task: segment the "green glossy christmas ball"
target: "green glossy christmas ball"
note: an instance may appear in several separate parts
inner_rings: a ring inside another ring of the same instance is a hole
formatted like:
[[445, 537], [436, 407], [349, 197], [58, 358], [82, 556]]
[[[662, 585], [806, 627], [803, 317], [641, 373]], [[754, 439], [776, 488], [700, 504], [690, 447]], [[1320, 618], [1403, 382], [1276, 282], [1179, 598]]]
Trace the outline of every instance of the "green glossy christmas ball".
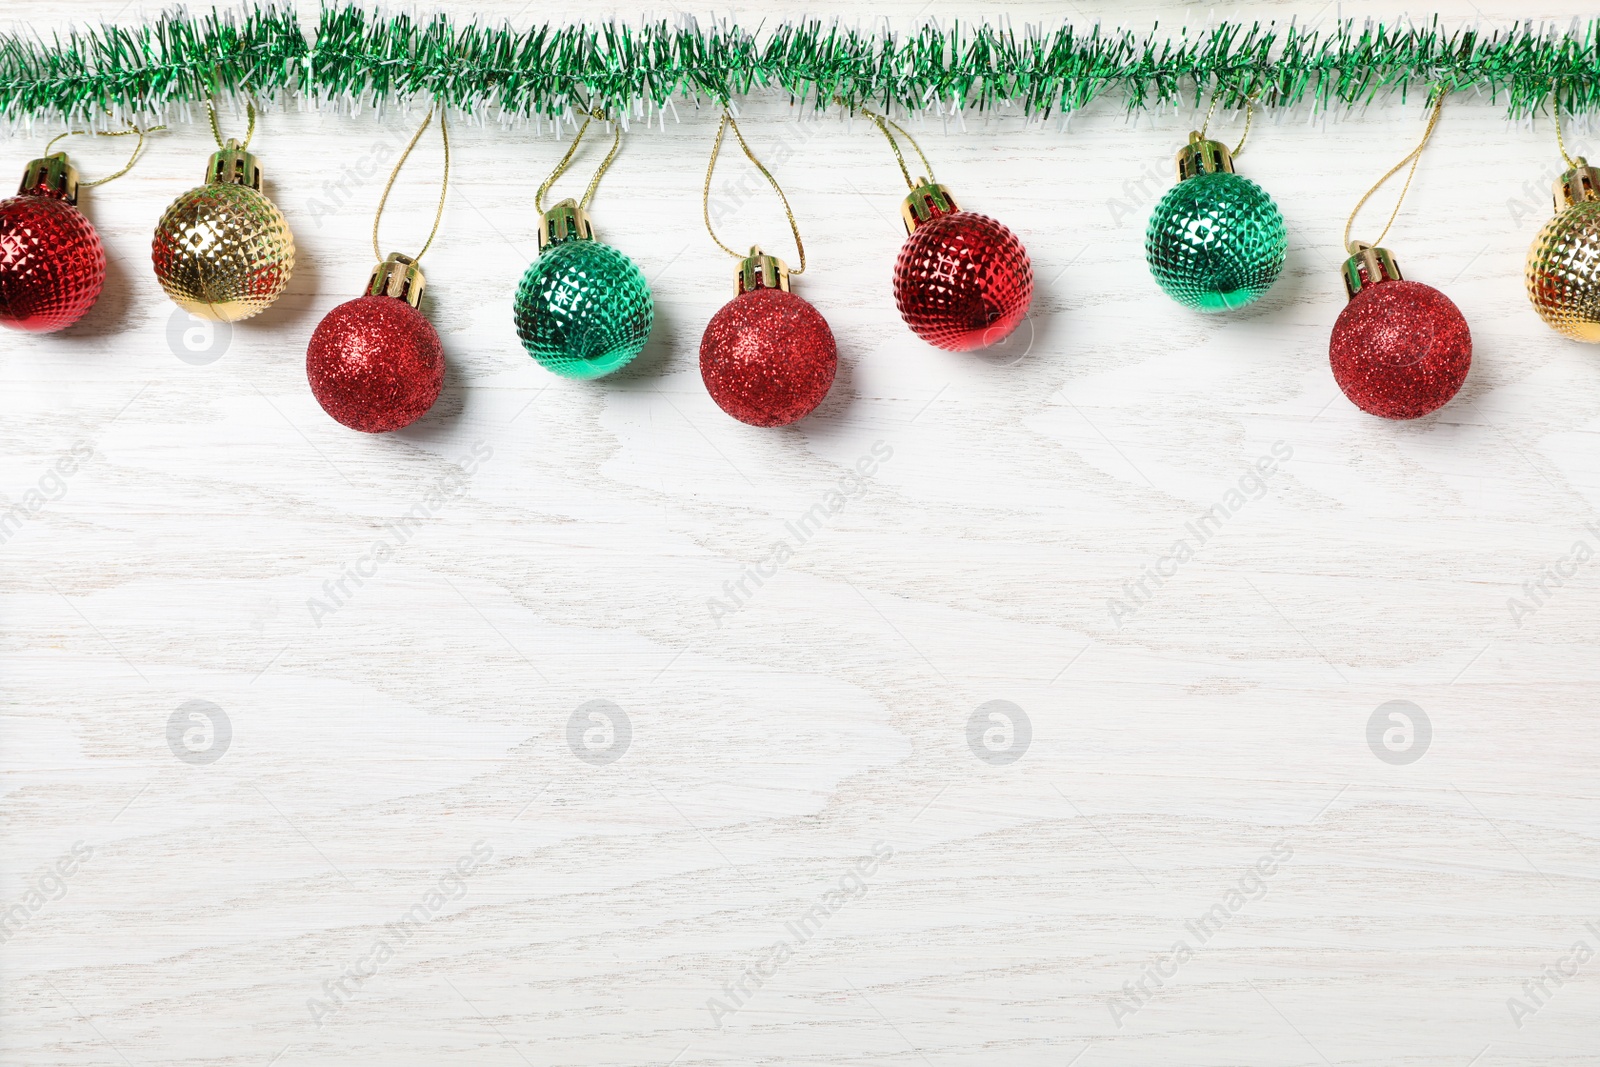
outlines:
[[1156, 207], [1146, 231], [1147, 264], [1162, 290], [1183, 305], [1205, 312], [1219, 312], [1239, 308], [1256, 300], [1276, 281], [1284, 266], [1287, 243], [1286, 229], [1281, 213], [1271, 197], [1255, 183], [1232, 172], [1217, 171], [1188, 177], [1173, 187]]
[[653, 301], [645, 276], [625, 254], [593, 238], [573, 238], [548, 245], [526, 271], [515, 299], [515, 324], [519, 338], [530, 355], [545, 368], [569, 378], [592, 379], [612, 373], [633, 360], [643, 350], [653, 323]]

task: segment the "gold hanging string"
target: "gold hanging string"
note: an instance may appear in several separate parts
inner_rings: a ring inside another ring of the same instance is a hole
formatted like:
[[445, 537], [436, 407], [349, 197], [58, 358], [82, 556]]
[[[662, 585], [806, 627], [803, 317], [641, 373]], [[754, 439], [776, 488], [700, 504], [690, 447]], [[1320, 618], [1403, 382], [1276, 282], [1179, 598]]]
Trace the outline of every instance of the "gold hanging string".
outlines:
[[[1240, 141], [1236, 147], [1230, 151], [1230, 156], [1236, 156], [1241, 153], [1250, 132], [1253, 115], [1253, 101], [1256, 94], [1251, 92], [1245, 99], [1246, 118], [1245, 125]], [[1218, 104], [1220, 85], [1217, 90], [1213, 91], [1211, 103], [1199, 133], [1200, 139], [1205, 139], [1207, 130]]]
[[[211, 130], [219, 149], [225, 149], [226, 145], [220, 131], [218, 118], [214, 100], [208, 98], [206, 102], [208, 110]], [[248, 119], [248, 125], [246, 135], [239, 148], [247, 150], [255, 132], [257, 113], [252, 103], [247, 102], [246, 106]]]
[[799, 267], [789, 271], [790, 277], [804, 273], [806, 261], [805, 251], [796, 220], [785, 195], [776, 180], [750, 149], [731, 114], [725, 110], [720, 123], [707, 169], [702, 198], [703, 218], [708, 233], [719, 248], [736, 259], [743, 259], [747, 256], [730, 248], [720, 240], [713, 229], [709, 215], [709, 196], [714, 168], [722, 146], [726, 130], [731, 127], [738, 142], [747, 157], [766, 179], [777, 194], [783, 205], [798, 251]]
[[[535, 207], [538, 212], [544, 213], [543, 199], [553, 185], [565, 172], [571, 163], [586, 131], [593, 120], [607, 121], [605, 110], [596, 108], [587, 115], [567, 151], [554, 170], [536, 192]], [[611, 165], [619, 151], [621, 130], [620, 123], [614, 123], [614, 136], [612, 146], [597, 170], [578, 204], [581, 209], [587, 210], [596, 192], [601, 179]]]
[[1578, 165], [1575, 159], [1568, 154], [1564, 141], [1561, 123], [1561, 108], [1559, 94], [1559, 82], [1553, 86], [1552, 103], [1552, 109], [1554, 117], [1555, 131], [1559, 149], [1567, 166], [1575, 169]]
[[[384, 258], [379, 243], [379, 226], [389, 193], [406, 161], [433, 119], [435, 109], [431, 108], [423, 122], [402, 153], [387, 181], [375, 215], [372, 236], [375, 259], [381, 262]], [[412, 258], [414, 262], [420, 260], [430, 247], [438, 232], [445, 204], [450, 172], [450, 152], [446, 116], [441, 112], [439, 117], [444, 156], [440, 198], [431, 230], [421, 250]]]
[[888, 141], [909, 189], [917, 188], [906, 166], [905, 161], [895, 137], [890, 131], [891, 126], [903, 136], [913, 147], [922, 164], [922, 172], [928, 182], [934, 181], [934, 176], [932, 168], [920, 146], [912, 135], [896, 122], [865, 107], [858, 109], [877, 125]]
[[1421, 139], [1415, 148], [1383, 175], [1359, 200], [1346, 222], [1342, 240], [1345, 248], [1351, 255], [1357, 251], [1350, 243], [1350, 232], [1360, 210], [1385, 182], [1409, 164], [1410, 168], [1396, 204], [1383, 229], [1371, 245], [1379, 245], [1390, 230], [1408, 190], [1423, 152], [1437, 124], [1445, 97], [1445, 88], [1439, 85], [1435, 88], [1436, 98], [1427, 126]]
[[166, 126], [162, 125], [145, 129], [134, 125], [125, 130], [109, 131], [79, 131], [69, 130], [58, 135], [48, 143], [45, 154], [49, 155], [56, 144], [67, 137], [75, 135], [113, 137], [136, 135], [138, 139], [134, 149], [127, 162], [122, 168], [114, 173], [92, 181], [78, 181], [78, 187], [85, 188], [99, 186], [126, 175], [133, 167], [141, 156], [146, 145], [146, 134], [166, 130]]

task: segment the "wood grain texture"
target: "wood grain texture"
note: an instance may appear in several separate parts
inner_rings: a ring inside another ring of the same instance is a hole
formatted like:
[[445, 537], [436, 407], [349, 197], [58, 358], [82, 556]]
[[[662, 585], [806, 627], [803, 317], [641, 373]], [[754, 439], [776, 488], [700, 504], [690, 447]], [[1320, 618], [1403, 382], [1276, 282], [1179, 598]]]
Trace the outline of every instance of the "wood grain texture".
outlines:
[[[696, 366], [698, 331], [729, 295], [730, 264], [701, 232], [697, 199], [715, 116], [682, 104], [664, 129], [634, 132], [594, 204], [595, 227], [644, 267], [658, 301], [655, 335], [635, 368], [602, 383], [555, 380], [524, 356], [511, 329], [510, 295], [535, 249], [532, 191], [563, 150], [547, 129], [455, 126], [457, 170], [425, 302], [450, 361], [441, 404], [410, 430], [370, 439], [332, 423], [307, 391], [302, 356], [314, 323], [365, 280], [371, 210], [412, 118], [266, 113], [254, 146], [300, 247], [289, 295], [201, 359], [149, 272], [149, 232], [164, 205], [201, 178], [210, 138], [179, 122], [129, 176], [84, 198], [113, 258], [106, 294], [88, 320], [59, 337], [3, 336], [0, 487], [8, 504], [49, 497], [4, 543], [3, 867], [0, 871], [0, 1064], [11, 1065], [587, 1064], [1494, 1065], [1597, 1064], [1595, 1000], [1600, 941], [1597, 610], [1600, 542], [1600, 353], [1550, 334], [1527, 306], [1520, 273], [1559, 162], [1549, 124], [1511, 125], [1489, 100], [1451, 103], [1390, 240], [1407, 276], [1445, 289], [1469, 317], [1476, 355], [1464, 393], [1440, 414], [1400, 426], [1365, 417], [1341, 398], [1326, 367], [1326, 335], [1341, 306], [1339, 231], [1354, 201], [1421, 133], [1421, 108], [1387, 103], [1344, 118], [1266, 117], [1238, 166], [1276, 196], [1292, 232], [1287, 273], [1259, 307], [1228, 319], [1196, 317], [1161, 297], [1143, 264], [1142, 227], [1196, 114], [1127, 117], [1116, 100], [1043, 127], [1009, 114], [914, 126], [962, 204], [1006, 221], [1030, 248], [1039, 284], [1033, 315], [1011, 345], [977, 357], [930, 350], [901, 327], [888, 289], [902, 190], [890, 156], [865, 122], [800, 121], [781, 99], [753, 100], [743, 124], [795, 204], [812, 266], [795, 288], [827, 315], [841, 346], [841, 378], [816, 416], [780, 432], [734, 424], [706, 398]], [[884, 4], [885, 15], [1183, 23], [1168, 5], [964, 5]], [[715, 186], [730, 241], [787, 246], [775, 204], [728, 153]], [[1107, 606], [1232, 490], [1244, 501], [1146, 603], [1116, 624]], [[439, 148], [425, 139], [385, 218], [385, 244], [414, 245], [430, 221]], [[1397, 699], [1423, 709], [1433, 733], [1421, 759], [1392, 765], [1368, 746], [1369, 719]], [[196, 699], [216, 705], [232, 732], [220, 759], [190, 763], [169, 747], [169, 718]], [[1032, 738], [1014, 763], [980, 760], [968, 720], [995, 699], [1023, 709]], [[46, 30], [117, 9], [13, 0], [3, 17]], [[622, 709], [632, 737], [612, 762], [592, 758], [607, 731], [573, 714], [596, 699]], [[1189, 10], [1186, 17], [1330, 18], [1334, 8], [1293, 3]], [[1530, 614], [1507, 607], [1556, 563], [1572, 573]], [[358, 563], [372, 573], [320, 618], [307, 607]], [[1532, 11], [1449, 2], [1446, 17], [1501, 23]], [[7, 139], [3, 166], [19, 168], [55, 130]], [[125, 145], [77, 147], [85, 173], [105, 172]], [[757, 584], [743, 575], [782, 542], [793, 556]], [[843, 504], [797, 537], [790, 527], [842, 489]], [[480, 11], [526, 22], [526, 4], [485, 0]], [[464, 489], [433, 492], [477, 449]], [[742, 21], [808, 8], [728, 7]], [[362, 562], [384, 537], [401, 543], [376, 569]], [[710, 608], [743, 579], [736, 611]]]

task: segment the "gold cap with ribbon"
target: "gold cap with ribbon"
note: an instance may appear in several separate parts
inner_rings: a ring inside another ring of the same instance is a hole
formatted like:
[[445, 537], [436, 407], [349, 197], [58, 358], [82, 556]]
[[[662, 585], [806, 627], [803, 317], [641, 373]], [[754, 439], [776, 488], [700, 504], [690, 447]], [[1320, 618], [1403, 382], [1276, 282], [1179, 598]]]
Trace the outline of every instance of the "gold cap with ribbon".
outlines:
[[1223, 142], [1206, 139], [1197, 131], [1191, 131], [1189, 141], [1176, 155], [1177, 176], [1179, 181], [1202, 174], [1217, 173], [1234, 173], [1232, 153]]
[[760, 289], [775, 289], [786, 292], [790, 289], [788, 265], [781, 259], [765, 253], [757, 246], [752, 246], [749, 255], [741, 260], [736, 275], [736, 295]]
[[922, 177], [902, 203], [902, 218], [908, 234], [914, 232], [919, 225], [939, 216], [956, 213], [960, 210], [954, 198], [945, 186]]
[[19, 195], [44, 196], [62, 200], [73, 205], [77, 204], [79, 181], [77, 170], [68, 162], [65, 153], [58, 152], [31, 161], [26, 167], [19, 189]]
[[1565, 172], [1553, 185], [1554, 210], [1558, 213], [1577, 203], [1600, 199], [1600, 171], [1588, 165], [1586, 159], [1581, 156], [1573, 160], [1573, 167]]
[[575, 199], [569, 198], [558, 203], [544, 213], [538, 233], [538, 246], [541, 251], [549, 245], [572, 239], [592, 240], [594, 236], [592, 226], [588, 215]]
[[390, 253], [384, 261], [376, 265], [369, 279], [366, 295], [395, 297], [404, 301], [414, 308], [418, 308], [426, 281], [414, 259], [399, 253]]
[[208, 184], [233, 184], [245, 186], [260, 192], [262, 177], [257, 157], [243, 148], [236, 139], [230, 138], [222, 150], [212, 154], [208, 162], [206, 180]]
[[1352, 245], [1356, 252], [1343, 264], [1342, 273], [1348, 297], [1352, 299], [1364, 288], [1386, 281], [1404, 279], [1391, 253], [1386, 249], [1358, 241]]

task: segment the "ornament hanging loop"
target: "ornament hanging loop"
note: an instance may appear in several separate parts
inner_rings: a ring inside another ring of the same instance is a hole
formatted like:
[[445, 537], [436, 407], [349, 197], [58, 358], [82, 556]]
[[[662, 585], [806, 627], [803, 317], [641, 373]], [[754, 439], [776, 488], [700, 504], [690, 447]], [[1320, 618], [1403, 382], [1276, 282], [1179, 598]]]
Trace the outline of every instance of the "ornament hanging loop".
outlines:
[[[956, 213], [961, 210], [947, 188], [937, 182], [931, 165], [914, 137], [896, 122], [863, 106], [857, 109], [872, 121], [884, 135], [889, 143], [910, 192], [902, 203], [901, 214], [907, 234], [913, 233], [918, 226], [940, 216]], [[913, 182], [897, 140], [890, 126], [912, 145], [922, 165], [922, 174]], [[843, 98], [836, 98], [836, 103], [844, 104]]]
[[232, 148], [241, 151], [247, 150], [256, 128], [257, 114], [253, 103], [246, 102], [248, 121], [244, 142], [240, 143], [231, 138], [226, 143], [221, 133], [214, 99], [208, 98], [206, 102], [211, 130], [220, 151]]
[[[935, 185], [936, 181], [931, 165], [914, 137], [900, 125], [887, 117], [862, 106], [858, 110], [872, 121], [885, 136], [892, 150], [909, 190], [915, 191], [922, 186]], [[891, 126], [911, 144], [922, 164], [922, 177], [920, 181], [914, 182], [907, 167], [899, 145], [894, 135], [890, 130]], [[837, 98], [839, 103], [844, 104], [843, 98]]]
[[[35, 163], [41, 163], [59, 154], [66, 171], [70, 173], [71, 192], [68, 201], [76, 203], [76, 190], [80, 188], [90, 188], [108, 183], [129, 173], [141, 157], [146, 146], [146, 134], [166, 130], [164, 124], [146, 129], [132, 124], [128, 129], [111, 131], [82, 131], [68, 130], [56, 136], [47, 145], [44, 159]], [[108, 137], [137, 136], [136, 144], [125, 165], [114, 173], [92, 181], [78, 180], [76, 170], [66, 163], [64, 154], [52, 153], [54, 146], [62, 140], [74, 135]]]
[[[1360, 246], [1379, 246], [1389, 231], [1406, 196], [1423, 152], [1430, 140], [1438, 121], [1447, 90], [1444, 84], [1434, 86], [1435, 101], [1423, 136], [1415, 148], [1385, 173], [1359, 200], [1348, 218], [1343, 231], [1342, 242], [1348, 254], [1355, 255], [1360, 251]], [[1350, 233], [1360, 210], [1375, 193], [1392, 177], [1409, 164], [1410, 168], [1392, 212], [1377, 238], [1370, 242], [1351, 242]]]
[[544, 205], [544, 198], [554, 184], [568, 169], [591, 123], [596, 120], [609, 121], [604, 109], [596, 108], [589, 111], [567, 151], [535, 194], [535, 208], [541, 215], [538, 244], [541, 251], [549, 245], [572, 239], [593, 239], [592, 225], [586, 213], [601, 180], [612, 164], [620, 148], [621, 123], [613, 123], [614, 136], [611, 148], [597, 169], [580, 200], [568, 198], [547, 209]]
[[727, 130], [731, 128], [744, 154], [766, 179], [774, 190], [782, 203], [798, 252], [799, 268], [786, 270], [787, 276], [798, 276], [805, 271], [806, 255], [796, 219], [784, 193], [776, 180], [750, 149], [730, 111], [725, 110], [720, 121], [713, 148], [708, 164], [702, 198], [703, 220], [707, 231], [713, 241], [721, 250], [742, 262], [750, 257], [734, 250], [720, 240], [712, 225], [709, 214], [709, 197], [714, 169]]
[[[374, 258], [382, 263], [384, 257], [379, 244], [379, 227], [387, 199], [397, 178], [411, 153], [431, 123], [436, 109], [431, 107], [421, 125], [401, 154], [386, 183], [375, 214], [372, 235]], [[450, 148], [445, 114], [441, 111], [438, 116], [443, 146], [443, 173], [440, 196], [431, 230], [421, 249], [415, 256], [402, 257], [405, 266], [413, 266], [427, 252], [438, 232], [446, 200], [450, 170]]]
[[[1244, 147], [1251, 129], [1254, 108], [1253, 103], [1256, 93], [1253, 92], [1246, 96], [1244, 103], [1246, 113], [1245, 126], [1238, 145], [1230, 150], [1225, 149], [1223, 154], [1230, 162], [1228, 169], [1231, 173], [1231, 158], [1242, 153]], [[1208, 127], [1218, 105], [1221, 86], [1213, 91], [1211, 102], [1200, 130], [1191, 134], [1191, 142], [1205, 141]]]
[[1572, 157], [1565, 146], [1561, 122], [1560, 83], [1554, 82], [1552, 88], [1552, 110], [1558, 147], [1568, 169], [1553, 184], [1554, 210], [1559, 213], [1575, 204], [1587, 201], [1600, 200], [1600, 169], [1591, 167], [1583, 156]]
[[1558, 148], [1568, 168], [1577, 168], [1584, 164], [1580, 160], [1576, 160], [1569, 154], [1564, 142], [1561, 118], [1560, 81], [1553, 83], [1552, 90], [1552, 111]]
[[[596, 108], [588, 112], [582, 125], [579, 129], [567, 151], [550, 175], [538, 189], [535, 196], [535, 207], [541, 214], [546, 212], [543, 201], [553, 185], [568, 169], [591, 123], [596, 120], [611, 122], [603, 108]], [[614, 134], [611, 148], [599, 166], [581, 198], [575, 204], [580, 211], [586, 211], [591, 203], [601, 180], [612, 164], [620, 148], [621, 124], [612, 122]]]

